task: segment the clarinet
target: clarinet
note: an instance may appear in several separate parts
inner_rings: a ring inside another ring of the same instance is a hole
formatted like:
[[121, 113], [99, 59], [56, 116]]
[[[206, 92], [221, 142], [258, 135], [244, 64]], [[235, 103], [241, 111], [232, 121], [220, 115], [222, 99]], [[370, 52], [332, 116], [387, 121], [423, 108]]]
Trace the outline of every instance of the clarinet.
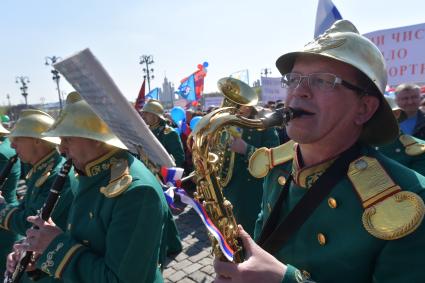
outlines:
[[[45, 221], [47, 221], [51, 215], [57, 202], [59, 199], [61, 190], [62, 190], [69, 172], [71, 168], [72, 164], [72, 160], [68, 159], [63, 165], [51, 188], [47, 198], [44, 204], [39, 213], [39, 216]], [[32, 261], [33, 255], [33, 251], [27, 251], [16, 266], [14, 273], [8, 273], [5, 278], [4, 283], [18, 283], [22, 277], [28, 265]], [[39, 227], [32, 227], [36, 229]]]
[[16, 154], [9, 159], [7, 164], [6, 165], [0, 173], [0, 190], [1, 192], [6, 182], [14, 164], [16, 163], [18, 159], [18, 155]]

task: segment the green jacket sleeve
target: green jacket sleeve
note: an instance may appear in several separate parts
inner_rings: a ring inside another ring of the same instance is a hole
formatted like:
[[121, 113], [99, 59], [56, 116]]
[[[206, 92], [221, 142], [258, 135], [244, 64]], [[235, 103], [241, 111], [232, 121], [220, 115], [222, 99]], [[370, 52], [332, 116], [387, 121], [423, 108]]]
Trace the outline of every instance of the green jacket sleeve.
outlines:
[[70, 232], [63, 233], [53, 240], [37, 262], [37, 266], [50, 275], [68, 282], [92, 283], [121, 282], [152, 282], [155, 274], [159, 272], [157, 260], [165, 215], [165, 210], [157, 192], [150, 187], [143, 187], [139, 189], [132, 189], [117, 197], [116, 203], [111, 214], [111, 219], [106, 232], [106, 247], [104, 256], [96, 253], [72, 236]]
[[168, 153], [172, 155], [174, 157], [175, 161], [177, 167], [182, 167], [184, 162], [185, 158], [183, 147], [181, 140], [177, 132], [173, 130], [164, 135], [164, 146]]
[[25, 197], [24, 201], [17, 205], [8, 206], [4, 208], [0, 211], [0, 225], [4, 228], [11, 231], [21, 235], [25, 235], [27, 229], [31, 227], [31, 223], [26, 220], [28, 216], [36, 215], [45, 202], [51, 186], [56, 176], [50, 176], [43, 185], [39, 187], [33, 186], [29, 188]]
[[261, 132], [261, 139], [259, 144], [250, 144], [250, 141], [245, 139], [244, 140], [247, 144], [247, 148], [245, 154], [245, 162], [249, 162], [249, 160], [253, 153], [260, 147], [264, 147], [271, 148], [275, 147], [279, 145], [279, 138], [277, 133], [275, 129], [274, 128], [270, 128], [265, 130]]

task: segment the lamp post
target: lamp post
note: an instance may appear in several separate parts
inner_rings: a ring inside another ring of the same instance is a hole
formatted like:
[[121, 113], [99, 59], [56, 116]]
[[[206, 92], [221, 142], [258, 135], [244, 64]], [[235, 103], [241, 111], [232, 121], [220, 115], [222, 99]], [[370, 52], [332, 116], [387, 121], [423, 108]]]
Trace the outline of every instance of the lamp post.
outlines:
[[261, 75], [265, 75], [263, 76], [268, 77], [269, 74], [271, 74], [271, 69], [269, 68], [265, 68], [261, 70]]
[[21, 88], [20, 86], [21, 93], [24, 97], [26, 106], [26, 108], [28, 107], [27, 98], [28, 95], [27, 90], [28, 89], [27, 85], [30, 81], [28, 77], [26, 76], [17, 76], [15, 80], [16, 83], [21, 83]]
[[153, 74], [154, 70], [153, 68], [149, 69], [149, 65], [154, 63], [152, 55], [142, 55], [140, 58], [139, 64], [142, 65], [143, 65], [147, 66], [142, 69], [144, 73], [145, 73], [144, 78], [147, 79], [148, 85], [148, 89], [150, 93], [150, 80], [155, 78]]
[[[60, 87], [59, 86], [60, 76], [58, 71], [54, 69], [52, 69], [51, 72], [53, 75], [52, 79], [56, 82], [56, 83], [58, 94], [60, 109], [61, 111], [62, 109], [62, 103]], [[49, 56], [45, 57], [45, 65], [48, 66], [50, 65], [51, 66], [54, 64], [58, 61], [62, 59], [61, 57], [55, 57], [57, 56], [47, 57]]]

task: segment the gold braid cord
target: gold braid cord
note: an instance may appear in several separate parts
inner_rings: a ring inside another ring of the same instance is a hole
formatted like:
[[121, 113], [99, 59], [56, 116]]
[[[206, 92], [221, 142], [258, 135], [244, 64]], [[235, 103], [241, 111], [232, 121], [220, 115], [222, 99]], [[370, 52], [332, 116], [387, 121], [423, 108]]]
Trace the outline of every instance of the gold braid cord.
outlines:
[[393, 240], [401, 238], [411, 233], [417, 229], [424, 218], [425, 208], [423, 200], [417, 195], [411, 192], [402, 191], [368, 208], [364, 211], [362, 219], [363, 225], [368, 232], [379, 239], [388, 240]]

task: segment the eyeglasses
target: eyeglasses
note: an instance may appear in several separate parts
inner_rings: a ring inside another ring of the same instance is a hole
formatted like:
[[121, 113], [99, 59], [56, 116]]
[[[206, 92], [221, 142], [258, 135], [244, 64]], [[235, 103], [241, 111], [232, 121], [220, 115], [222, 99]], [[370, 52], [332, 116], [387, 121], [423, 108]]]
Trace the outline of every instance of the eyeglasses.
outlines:
[[314, 73], [304, 76], [300, 74], [296, 73], [288, 73], [282, 76], [281, 83], [282, 87], [292, 90], [298, 87], [304, 78], [306, 78], [308, 85], [311, 90], [330, 91], [334, 89], [335, 85], [339, 84], [347, 88], [361, 93], [362, 94], [368, 93], [363, 89], [352, 84], [340, 78], [333, 74], [329, 73]]

